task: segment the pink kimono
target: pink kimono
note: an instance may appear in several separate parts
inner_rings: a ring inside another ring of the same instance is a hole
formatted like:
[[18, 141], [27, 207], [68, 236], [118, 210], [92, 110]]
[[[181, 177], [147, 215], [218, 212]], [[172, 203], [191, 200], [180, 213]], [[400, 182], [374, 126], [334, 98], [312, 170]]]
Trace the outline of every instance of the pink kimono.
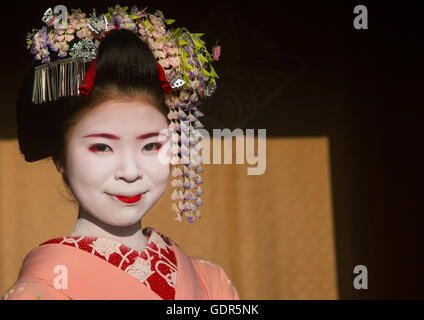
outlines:
[[208, 261], [188, 256], [171, 240], [150, 227], [143, 230], [147, 240], [146, 246], [140, 253], [120, 243], [106, 239], [91, 237], [61, 237], [44, 242], [32, 250], [25, 258], [16, 283], [3, 295], [2, 299], [7, 300], [39, 299], [44, 300], [54, 299], [69, 300], [118, 300], [122, 299], [131, 300], [143, 299], [151, 300], [228, 299], [239, 299], [238, 293], [222, 268]]

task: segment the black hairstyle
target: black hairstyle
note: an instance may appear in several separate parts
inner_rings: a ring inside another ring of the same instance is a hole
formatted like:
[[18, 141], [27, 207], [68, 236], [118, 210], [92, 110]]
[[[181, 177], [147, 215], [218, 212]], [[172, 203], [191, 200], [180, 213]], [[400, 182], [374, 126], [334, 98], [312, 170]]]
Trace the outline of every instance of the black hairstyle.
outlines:
[[97, 54], [97, 61], [95, 79], [90, 97], [78, 96], [60, 98], [56, 101], [38, 104], [32, 103], [32, 90], [34, 75], [34, 68], [41, 63], [34, 63], [31, 69], [26, 76], [20, 90], [16, 104], [17, 133], [20, 151], [24, 156], [26, 161], [31, 162], [49, 158], [63, 162], [65, 153], [66, 144], [65, 140], [67, 132], [83, 112], [111, 98], [118, 99], [131, 98], [139, 94], [143, 94], [149, 99], [153, 99], [153, 104], [166, 117], [168, 109], [164, 101], [164, 94], [162, 89], [156, 60], [147, 44], [132, 31], [124, 29], [117, 29], [108, 33], [100, 43]]

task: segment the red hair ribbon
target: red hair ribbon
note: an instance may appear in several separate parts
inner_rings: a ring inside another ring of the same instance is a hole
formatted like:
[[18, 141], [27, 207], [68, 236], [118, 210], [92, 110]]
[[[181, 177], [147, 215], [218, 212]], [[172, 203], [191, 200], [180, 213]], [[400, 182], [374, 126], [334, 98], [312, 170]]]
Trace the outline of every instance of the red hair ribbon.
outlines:
[[85, 96], [89, 96], [92, 90], [93, 84], [94, 84], [96, 69], [97, 59], [98, 58], [94, 59], [89, 68], [85, 76], [84, 82], [85, 84], [78, 87], [80, 93]]
[[162, 84], [162, 88], [165, 94], [170, 94], [172, 93], [172, 89], [167, 79], [166, 78], [164, 70], [162, 66], [158, 63], [157, 62], [157, 67], [159, 72], [159, 76]]

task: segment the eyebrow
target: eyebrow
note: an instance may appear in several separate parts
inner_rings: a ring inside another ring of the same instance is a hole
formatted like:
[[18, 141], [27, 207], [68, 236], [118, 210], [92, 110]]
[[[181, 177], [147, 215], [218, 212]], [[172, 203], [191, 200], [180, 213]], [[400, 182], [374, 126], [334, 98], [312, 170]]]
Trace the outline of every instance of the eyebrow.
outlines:
[[[85, 135], [84, 138], [91, 137], [99, 137], [114, 140], [119, 140], [121, 139], [117, 136], [112, 134], [106, 133], [95, 133], [97, 134], [93, 134]], [[151, 133], [145, 133], [135, 138], [138, 140], [145, 139], [159, 135], [159, 132], [149, 132]]]

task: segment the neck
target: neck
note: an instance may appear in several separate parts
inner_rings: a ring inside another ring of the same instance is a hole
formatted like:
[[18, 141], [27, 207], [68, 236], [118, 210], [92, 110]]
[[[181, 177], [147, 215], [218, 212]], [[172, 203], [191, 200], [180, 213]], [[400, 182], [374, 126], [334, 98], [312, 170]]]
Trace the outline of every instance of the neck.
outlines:
[[132, 225], [121, 227], [123, 226], [115, 226], [109, 225], [97, 219], [86, 212], [80, 207], [77, 220], [73, 230], [69, 236], [83, 236], [103, 238], [115, 241], [125, 245], [140, 252], [145, 247], [146, 241], [145, 237], [142, 232], [142, 225], [140, 221]]

